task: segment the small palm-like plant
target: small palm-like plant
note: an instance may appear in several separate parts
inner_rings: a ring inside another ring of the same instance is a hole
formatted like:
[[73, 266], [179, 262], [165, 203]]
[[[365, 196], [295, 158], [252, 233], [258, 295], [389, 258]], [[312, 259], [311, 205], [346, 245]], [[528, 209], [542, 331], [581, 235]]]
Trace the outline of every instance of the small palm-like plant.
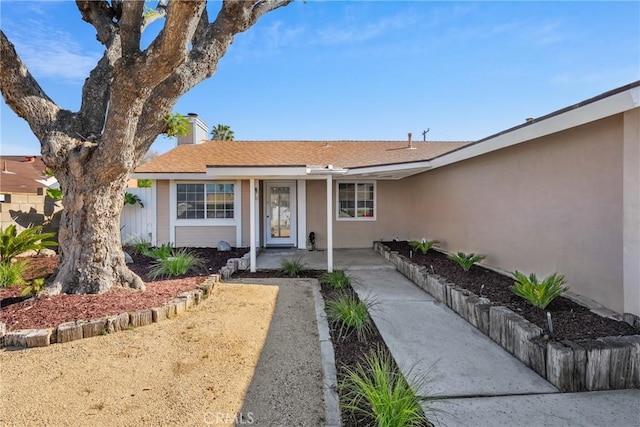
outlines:
[[295, 277], [299, 276], [301, 272], [307, 268], [307, 264], [304, 260], [302, 256], [292, 258], [285, 258], [281, 259], [281, 270], [287, 275], [291, 277]]
[[440, 243], [438, 240], [428, 240], [422, 239], [422, 241], [410, 241], [409, 244], [410, 246], [419, 251], [423, 254], [426, 254], [430, 249], [434, 247]]
[[469, 271], [470, 268], [476, 263], [480, 261], [486, 257], [481, 254], [473, 254], [475, 253], [466, 254], [462, 252], [458, 252], [457, 254], [452, 254], [448, 255], [448, 258], [458, 263], [465, 271]]
[[512, 289], [515, 294], [525, 299], [537, 308], [544, 309], [559, 295], [568, 290], [564, 276], [554, 273], [548, 276], [540, 283], [534, 273], [530, 273], [529, 277], [516, 270], [513, 274], [516, 280]]
[[13, 286], [21, 286], [25, 283], [24, 276], [27, 272], [29, 268], [28, 261], [20, 261], [14, 262], [0, 263], [0, 288], [8, 287]]
[[59, 245], [55, 242], [47, 240], [55, 236], [55, 233], [43, 233], [40, 225], [28, 228], [18, 233], [15, 225], [11, 224], [4, 230], [0, 232], [0, 263], [9, 263], [13, 257], [30, 250], [40, 250], [49, 247], [53, 247]]
[[328, 321], [338, 329], [338, 339], [349, 336], [351, 333], [355, 332], [357, 339], [361, 341], [365, 340], [371, 332], [373, 328], [373, 322], [370, 316], [369, 312], [376, 303], [372, 300], [359, 300], [353, 293], [341, 293], [326, 301], [325, 309]]
[[158, 258], [153, 262], [148, 276], [152, 279], [176, 276], [183, 275], [187, 273], [204, 267], [204, 261], [196, 255], [185, 248], [177, 250], [170, 256], [163, 258]]
[[[418, 396], [394, 363], [390, 354], [386, 351], [378, 349], [372, 351], [364, 357], [363, 362], [359, 363], [353, 368], [346, 368], [344, 381], [340, 385], [341, 407], [354, 413], [363, 414], [375, 421], [375, 425], [381, 427], [420, 426], [429, 423], [421, 405], [431, 399]], [[425, 378], [414, 381], [422, 387], [431, 379]]]
[[342, 289], [351, 285], [353, 278], [342, 270], [336, 270], [336, 271], [324, 273], [320, 278], [320, 283], [330, 285], [334, 289]]

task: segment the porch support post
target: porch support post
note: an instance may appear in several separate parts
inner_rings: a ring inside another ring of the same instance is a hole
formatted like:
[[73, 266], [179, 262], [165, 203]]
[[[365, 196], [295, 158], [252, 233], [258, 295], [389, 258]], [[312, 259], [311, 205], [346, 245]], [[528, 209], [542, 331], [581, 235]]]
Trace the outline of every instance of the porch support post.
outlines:
[[250, 222], [250, 272], [256, 272], [256, 220], [255, 222], [256, 214], [256, 198], [257, 196], [255, 188], [255, 178], [250, 178], [250, 182], [249, 189], [250, 193], [249, 197], [250, 203], [250, 216], [249, 214]]
[[332, 219], [333, 215], [332, 200], [332, 175], [328, 175], [326, 180], [327, 190], [327, 195], [326, 193], [327, 201], [327, 272], [333, 272], [333, 224]]

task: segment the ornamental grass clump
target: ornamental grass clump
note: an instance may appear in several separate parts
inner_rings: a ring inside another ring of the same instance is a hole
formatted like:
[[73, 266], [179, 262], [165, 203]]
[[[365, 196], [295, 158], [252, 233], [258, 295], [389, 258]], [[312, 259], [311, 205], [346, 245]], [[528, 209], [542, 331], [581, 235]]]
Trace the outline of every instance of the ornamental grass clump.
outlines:
[[480, 261], [486, 257], [481, 254], [473, 254], [475, 253], [466, 254], [462, 252], [457, 252], [457, 254], [452, 254], [448, 255], [448, 258], [456, 262], [463, 268], [465, 272], [469, 270], [474, 264]]
[[353, 277], [341, 270], [325, 273], [320, 277], [320, 281], [322, 284], [326, 284], [330, 286], [334, 289], [343, 289], [351, 285], [353, 281]]
[[[363, 361], [354, 367], [345, 369], [345, 378], [339, 386], [341, 407], [355, 414], [364, 415], [374, 421], [376, 426], [385, 427], [420, 426], [430, 425], [421, 405], [431, 399], [418, 396], [408, 383], [393, 361], [391, 355], [386, 351], [377, 349], [364, 356]], [[424, 389], [424, 385], [430, 380], [425, 377], [414, 381], [416, 388]]]
[[328, 321], [333, 326], [338, 330], [338, 339], [345, 338], [355, 333], [358, 340], [363, 341], [369, 336], [373, 329], [373, 322], [370, 316], [369, 312], [376, 303], [372, 300], [359, 300], [355, 294], [345, 292], [341, 292], [326, 302], [325, 309]]
[[516, 270], [513, 274], [516, 280], [512, 289], [515, 294], [525, 299], [537, 308], [544, 309], [558, 296], [569, 289], [565, 284], [566, 282], [564, 276], [554, 273], [548, 276], [540, 283], [533, 272], [528, 277]]
[[15, 286], [21, 286], [25, 284], [24, 275], [28, 272], [29, 268], [28, 261], [20, 261], [16, 262], [0, 263], [0, 288]]
[[422, 239], [422, 241], [411, 241], [410, 240], [409, 245], [416, 250], [421, 252], [422, 254], [426, 254], [430, 249], [434, 247], [440, 243], [438, 240], [428, 240]]
[[146, 253], [142, 254], [159, 260], [164, 260], [174, 255], [174, 251], [173, 244], [169, 242], [170, 243], [162, 244], [161, 246], [150, 249]]
[[303, 260], [303, 256], [298, 256], [300, 257], [290, 258], [291, 259], [283, 258], [281, 261], [281, 270], [287, 275], [291, 277], [295, 277], [299, 276], [301, 272], [302, 272], [306, 269], [307, 265]]
[[165, 258], [158, 258], [153, 261], [151, 268], [149, 272], [149, 277], [152, 279], [169, 277], [183, 275], [204, 267], [204, 263], [202, 259], [185, 248], [173, 251], [172, 255]]

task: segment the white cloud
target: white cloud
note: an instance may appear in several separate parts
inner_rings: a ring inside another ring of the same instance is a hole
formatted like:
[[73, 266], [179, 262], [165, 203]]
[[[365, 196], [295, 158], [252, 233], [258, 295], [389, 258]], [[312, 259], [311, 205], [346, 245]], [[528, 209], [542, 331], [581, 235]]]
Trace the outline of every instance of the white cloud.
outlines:
[[99, 52], [86, 50], [81, 44], [74, 40], [70, 33], [62, 31], [43, 25], [42, 21], [31, 20], [22, 27], [29, 30], [14, 31], [12, 39], [18, 53], [31, 72], [37, 78], [51, 78], [80, 83], [84, 80], [95, 66], [101, 57]]

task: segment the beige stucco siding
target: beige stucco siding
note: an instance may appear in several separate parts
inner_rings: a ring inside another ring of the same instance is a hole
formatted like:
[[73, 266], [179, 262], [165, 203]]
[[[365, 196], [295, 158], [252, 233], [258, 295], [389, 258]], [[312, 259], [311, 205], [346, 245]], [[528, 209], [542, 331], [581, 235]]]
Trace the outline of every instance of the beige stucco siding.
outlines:
[[408, 179], [407, 183], [413, 190], [410, 208], [416, 215], [411, 222], [411, 237], [415, 238], [441, 239], [443, 248], [450, 251], [479, 252], [487, 255], [485, 263], [510, 271], [517, 269], [526, 273], [534, 272], [542, 276], [555, 272], [565, 275], [572, 290], [594, 299], [615, 310], [623, 310], [622, 241], [622, 158], [623, 138], [622, 114], [430, 171]]
[[176, 240], [175, 247], [217, 247], [217, 243], [221, 240], [229, 242], [232, 246], [236, 246], [236, 226], [176, 226], [175, 231]]
[[157, 229], [157, 245], [167, 244], [170, 240], [170, 200], [169, 180], [156, 180], [157, 190], [156, 194], [157, 200], [156, 210], [157, 214], [157, 219], [156, 223]]
[[624, 311], [635, 314], [640, 316], [640, 107], [624, 113], [624, 151], [623, 160], [624, 186], [623, 193], [624, 207], [623, 230], [624, 276]]
[[[338, 183], [333, 183], [332, 213], [334, 233], [334, 248], [358, 248], [371, 247], [374, 240], [385, 239], [391, 239], [396, 237], [407, 238], [410, 232], [409, 219], [415, 216], [406, 208], [411, 196], [410, 189], [404, 181], [376, 181], [376, 220], [352, 220], [348, 221], [336, 219], [336, 201], [335, 194]], [[320, 180], [318, 181], [307, 181], [307, 232], [315, 231], [318, 248], [326, 248], [326, 181]]]

